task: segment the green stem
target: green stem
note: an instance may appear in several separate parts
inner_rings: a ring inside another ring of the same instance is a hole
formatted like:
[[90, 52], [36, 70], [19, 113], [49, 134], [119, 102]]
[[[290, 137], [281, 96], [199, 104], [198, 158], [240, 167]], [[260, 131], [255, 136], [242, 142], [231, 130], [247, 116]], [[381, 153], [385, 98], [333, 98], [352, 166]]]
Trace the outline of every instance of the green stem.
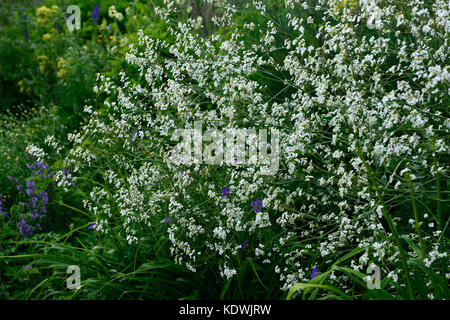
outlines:
[[[436, 202], [437, 208], [438, 226], [440, 230], [443, 230], [444, 226], [444, 220], [443, 222], [441, 203], [442, 199], [441, 190], [441, 183], [439, 173], [436, 173]], [[433, 140], [434, 164], [435, 168], [437, 168], [438, 167], [437, 158], [436, 154], [434, 150], [434, 142]]]
[[409, 173], [405, 173], [405, 178], [410, 188], [410, 190], [412, 201], [415, 224], [415, 228], [419, 239], [420, 249], [421, 247], [421, 254], [423, 260], [425, 257], [425, 249], [420, 229], [418, 214], [415, 196], [414, 190], [411, 177]]
[[412, 287], [412, 283], [410, 278], [409, 269], [407, 262], [407, 258], [404, 250], [402, 246], [394, 223], [391, 217], [387, 211], [383, 198], [377, 185], [371, 170], [363, 154], [361, 146], [358, 145], [358, 150], [359, 156], [363, 163], [368, 173], [369, 187], [370, 190], [374, 190], [378, 199], [382, 206], [382, 213], [387, 222], [399, 250], [402, 263], [404, 270], [407, 283], [408, 291], [410, 299], [412, 300], [414, 299], [414, 295]]
[[442, 215], [441, 202], [441, 186], [440, 181], [439, 174], [437, 174], [436, 178], [436, 182], [437, 200], [436, 198], [437, 204], [437, 213], [439, 228], [441, 230], [443, 230], [444, 226], [444, 223]]

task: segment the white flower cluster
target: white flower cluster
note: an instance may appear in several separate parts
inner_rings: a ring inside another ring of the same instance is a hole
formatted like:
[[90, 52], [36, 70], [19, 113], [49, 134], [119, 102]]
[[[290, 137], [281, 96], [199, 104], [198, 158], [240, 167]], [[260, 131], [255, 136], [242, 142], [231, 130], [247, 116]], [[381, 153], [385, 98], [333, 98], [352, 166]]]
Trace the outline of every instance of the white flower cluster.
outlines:
[[[364, 270], [371, 263], [394, 269], [400, 265], [400, 257], [385, 217], [393, 214], [411, 192], [408, 176], [415, 195], [431, 196], [437, 192], [428, 182], [448, 175], [450, 121], [448, 116], [449, 72], [449, 2], [439, 0], [430, 5], [420, 0], [404, 2], [363, 0], [359, 1], [315, 1], [316, 6], [308, 8], [307, 1], [292, 1], [278, 12], [284, 19], [271, 19], [264, 1], [247, 2], [261, 15], [261, 19], [234, 26], [235, 7], [222, 4], [224, 10], [213, 21], [228, 19], [229, 31], [205, 37], [199, 35], [193, 21], [169, 28], [169, 40], [154, 40], [140, 31], [138, 45], [131, 45], [125, 60], [137, 69], [138, 77], [122, 73], [118, 83], [101, 75], [98, 90], [110, 95], [105, 104], [107, 112], [101, 115], [87, 107], [91, 121], [70, 138], [74, 145], [66, 161], [74, 171], [97, 180], [86, 207], [97, 216], [103, 231], [118, 227], [130, 243], [144, 241], [153, 231], [166, 232], [175, 261], [194, 271], [204, 263], [218, 263], [221, 276], [228, 278], [236, 274], [236, 256], [245, 251], [258, 261], [272, 264], [280, 278], [282, 290], [297, 282], [310, 280], [311, 266], [318, 264], [328, 266], [353, 248], [365, 248], [363, 255], [351, 263], [355, 270]], [[275, 177], [260, 176], [258, 168], [248, 166], [174, 165], [169, 158], [174, 143], [170, 141], [171, 132], [178, 128], [192, 128], [194, 121], [204, 121], [208, 129], [257, 128], [277, 127], [280, 131], [280, 170]], [[430, 243], [441, 221], [429, 215], [420, 217], [423, 242]], [[417, 230], [406, 223], [413, 216], [410, 207], [402, 217], [394, 217], [395, 225], [406, 225], [410, 239], [418, 240]], [[177, 3], [165, 0], [167, 7], [158, 9], [164, 17], [177, 13]], [[437, 244], [426, 258], [427, 265], [444, 256]], [[332, 276], [331, 280], [345, 288], [349, 278]], [[229, 196], [221, 196], [223, 187], [230, 188]], [[397, 282], [397, 273], [390, 272], [388, 276]], [[258, 198], [262, 204], [258, 209], [254, 203]]]
[[37, 161], [42, 162], [43, 162], [46, 155], [46, 154], [43, 149], [32, 144], [27, 146], [26, 151], [30, 156], [35, 157]]

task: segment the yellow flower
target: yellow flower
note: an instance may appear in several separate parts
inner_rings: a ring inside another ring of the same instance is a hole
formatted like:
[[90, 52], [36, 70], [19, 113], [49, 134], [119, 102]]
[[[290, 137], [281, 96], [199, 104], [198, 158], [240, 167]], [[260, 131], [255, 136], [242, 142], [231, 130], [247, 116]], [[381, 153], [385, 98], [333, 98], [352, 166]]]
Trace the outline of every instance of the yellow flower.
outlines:
[[17, 82], [19, 83], [18, 84], [20, 88], [20, 92], [21, 94], [24, 90], [24, 85], [23, 87], [24, 82], [25, 81], [21, 80]]
[[61, 56], [58, 60], [57, 64], [58, 68], [61, 68], [65, 66], [67, 62], [66, 62]]
[[53, 14], [51, 9], [45, 6], [43, 6], [38, 8], [37, 7], [36, 13], [37, 23], [41, 25], [45, 25], [49, 23], [50, 22], [52, 18], [52, 14]]
[[51, 71], [55, 69], [55, 63], [54, 61], [50, 61], [47, 56], [43, 55], [39, 56], [38, 57], [39, 63], [39, 67], [40, 71], [44, 74], [48, 74]]
[[25, 79], [21, 79], [23, 80], [18, 81], [18, 84], [20, 88], [19, 91], [20, 93], [24, 93], [28, 95], [30, 95], [32, 91], [30, 86], [29, 85], [28, 81]]
[[61, 68], [63, 69], [58, 70], [57, 74], [58, 78], [63, 79], [65, 78], [67, 74], [67, 69], [65, 68]]
[[57, 5], [53, 5], [52, 4], [51, 9], [54, 14], [57, 14], [59, 10], [59, 7]]
[[359, 5], [359, 1], [357, 0], [342, 0], [337, 2], [336, 1], [335, 9], [340, 12], [344, 10], [344, 8], [351, 8], [349, 9], [353, 12], [357, 9]]
[[47, 42], [47, 41], [51, 40], [52, 36], [51, 34], [47, 33], [45, 34], [44, 34], [42, 38], [43, 40], [43, 41]]

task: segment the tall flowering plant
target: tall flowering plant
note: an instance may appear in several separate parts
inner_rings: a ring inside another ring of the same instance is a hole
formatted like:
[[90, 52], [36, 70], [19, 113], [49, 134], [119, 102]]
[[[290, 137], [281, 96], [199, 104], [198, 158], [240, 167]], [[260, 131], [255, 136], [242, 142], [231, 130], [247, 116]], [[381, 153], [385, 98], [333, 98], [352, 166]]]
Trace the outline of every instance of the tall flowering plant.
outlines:
[[[83, 204], [96, 218], [95, 229], [101, 233], [120, 235], [131, 245], [149, 241], [156, 231], [171, 242], [169, 251], [175, 262], [196, 273], [205, 264], [216, 264], [220, 276], [227, 280], [237, 274], [241, 255], [246, 254], [278, 275], [280, 289], [287, 290], [298, 282], [328, 280], [348, 293], [352, 291], [352, 277], [336, 276], [336, 262], [343, 263], [360, 273], [375, 262], [387, 275], [390, 290], [396, 290], [400, 277], [412, 296], [409, 261], [413, 259], [427, 267], [436, 267], [447, 255], [442, 235], [447, 221], [443, 213], [442, 186], [448, 182], [450, 122], [447, 109], [449, 76], [448, 57], [448, 3], [437, 1], [430, 6], [421, 1], [402, 3], [395, 1], [318, 1], [313, 4], [286, 0], [276, 9], [260, 1], [247, 2], [239, 9], [252, 11], [255, 18], [241, 23], [235, 6], [222, 3], [222, 12], [211, 20], [223, 30], [207, 37], [197, 31], [200, 27], [193, 18], [170, 29], [170, 39], [154, 39], [141, 30], [136, 44], [130, 46], [125, 59], [134, 72], [120, 72], [116, 80], [100, 74], [95, 91], [108, 97], [101, 112], [88, 105], [84, 110], [91, 120], [78, 132], [68, 136], [73, 145], [65, 161], [75, 176], [95, 181]], [[179, 128], [193, 129], [194, 121], [204, 121], [207, 130], [236, 132], [236, 128], [246, 128], [251, 138], [254, 127], [277, 127], [280, 131], [280, 170], [273, 176], [262, 176], [259, 169], [265, 164], [258, 160], [234, 165], [172, 162], [173, 132]], [[168, 0], [165, 7], [155, 9], [162, 19], [175, 18], [184, 8]], [[58, 184], [68, 183], [62, 173], [56, 173]], [[283, 17], [272, 20], [271, 14]]]
[[9, 176], [9, 178], [16, 186], [18, 192], [19, 192], [21, 200], [18, 205], [17, 226], [18, 231], [21, 238], [31, 237], [35, 233], [43, 230], [41, 225], [45, 218], [47, 213], [47, 208], [49, 201], [49, 196], [45, 180], [49, 180], [53, 176], [53, 172], [49, 170], [48, 164], [38, 161], [28, 163], [28, 168], [33, 170], [30, 178], [26, 179], [24, 184], [19, 181], [14, 176]]

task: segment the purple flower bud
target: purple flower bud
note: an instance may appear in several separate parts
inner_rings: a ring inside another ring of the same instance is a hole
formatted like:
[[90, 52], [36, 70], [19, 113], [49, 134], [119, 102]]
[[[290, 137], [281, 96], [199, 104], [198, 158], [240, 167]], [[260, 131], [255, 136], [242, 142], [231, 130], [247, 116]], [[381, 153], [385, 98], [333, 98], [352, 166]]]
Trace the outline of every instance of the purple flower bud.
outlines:
[[43, 170], [46, 169], [48, 169], [48, 165], [45, 163], [37, 162], [36, 165], [37, 167]]
[[44, 191], [40, 193], [41, 197], [41, 198], [44, 203], [48, 203], [48, 193], [45, 191]]
[[226, 197], [228, 198], [230, 194], [230, 189], [226, 187], [224, 187], [224, 188], [221, 192], [221, 196], [222, 198]]
[[29, 41], [30, 36], [29, 35], [27, 24], [27, 16], [26, 14], [22, 14], [23, 23], [23, 27], [24, 35], [27, 41]]
[[94, 26], [99, 20], [100, 22], [100, 7], [99, 5], [95, 5], [93, 10], [92, 11], [92, 15]]
[[251, 206], [254, 208], [254, 212], [256, 212], [261, 211], [262, 207], [262, 203], [259, 199], [255, 200], [257, 201], [251, 202]]
[[319, 267], [315, 266], [314, 267], [311, 274], [311, 279], [315, 278], [318, 274], [318, 268]]
[[[30, 200], [30, 205], [31, 207], [35, 207], [36, 205], [36, 203], [38, 200], [37, 196], [33, 196]], [[29, 190], [28, 188], [27, 190]]]
[[242, 250], [245, 249], [248, 243], [248, 241], [246, 238], [242, 244], [241, 243], [241, 248]]
[[27, 224], [26, 220], [24, 220], [23, 218], [18, 222], [17, 226], [19, 230], [19, 232], [22, 238], [24, 238], [32, 236], [33, 234], [31, 226]]
[[32, 213], [32, 220], [35, 221], [36, 219], [40, 217], [40, 216], [37, 210], [33, 210]]
[[29, 188], [34, 188], [35, 186], [35, 181], [33, 180], [28, 179], [27, 181], [26, 179], [26, 187]]

